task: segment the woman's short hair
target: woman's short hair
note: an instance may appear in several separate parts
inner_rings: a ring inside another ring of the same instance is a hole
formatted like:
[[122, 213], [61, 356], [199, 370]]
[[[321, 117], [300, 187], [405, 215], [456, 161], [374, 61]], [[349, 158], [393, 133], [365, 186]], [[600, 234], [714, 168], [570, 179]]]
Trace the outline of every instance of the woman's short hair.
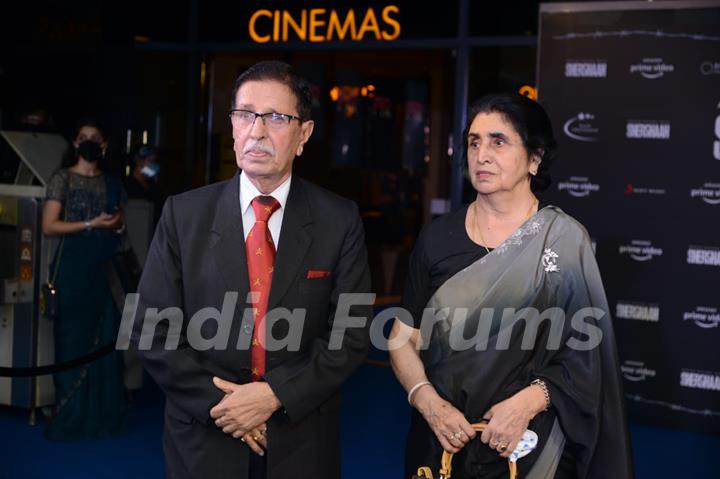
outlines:
[[537, 174], [531, 177], [531, 191], [544, 191], [552, 183], [549, 171], [557, 152], [557, 143], [554, 137], [550, 119], [542, 106], [537, 102], [525, 96], [515, 93], [497, 93], [484, 96], [471, 104], [468, 113], [468, 119], [465, 131], [465, 137], [467, 137], [470, 125], [477, 115], [481, 113], [499, 113], [506, 121], [510, 123], [522, 139], [525, 149], [531, 154], [538, 154], [542, 160], [538, 168]]

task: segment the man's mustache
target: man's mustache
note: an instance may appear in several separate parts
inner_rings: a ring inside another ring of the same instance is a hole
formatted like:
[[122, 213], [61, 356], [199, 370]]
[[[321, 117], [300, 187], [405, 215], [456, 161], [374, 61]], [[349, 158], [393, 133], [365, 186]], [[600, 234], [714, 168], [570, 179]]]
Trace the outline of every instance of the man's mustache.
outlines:
[[246, 144], [243, 149], [243, 155], [254, 151], [257, 152], [261, 152], [270, 155], [274, 155], [274, 149], [270, 146], [263, 143], [259, 141], [252, 141], [252, 140]]

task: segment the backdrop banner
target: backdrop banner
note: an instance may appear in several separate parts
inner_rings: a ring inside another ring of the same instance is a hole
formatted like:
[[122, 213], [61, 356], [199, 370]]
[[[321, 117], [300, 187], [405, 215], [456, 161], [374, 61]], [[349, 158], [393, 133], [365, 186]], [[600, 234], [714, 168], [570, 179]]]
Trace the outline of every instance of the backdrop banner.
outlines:
[[552, 170], [553, 184], [542, 200], [559, 206], [585, 224], [594, 242], [617, 333], [627, 402], [631, 420], [697, 431], [720, 433], [720, 1], [554, 3], [541, 5], [538, 74], [539, 101], [548, 109], [560, 145], [559, 160]]

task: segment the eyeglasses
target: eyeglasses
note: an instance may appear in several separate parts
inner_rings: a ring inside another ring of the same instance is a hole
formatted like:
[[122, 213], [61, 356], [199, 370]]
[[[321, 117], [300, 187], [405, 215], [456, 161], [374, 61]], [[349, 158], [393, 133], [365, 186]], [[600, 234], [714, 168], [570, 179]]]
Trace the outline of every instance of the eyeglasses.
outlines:
[[241, 128], [245, 128], [255, 124], [256, 118], [260, 118], [265, 126], [274, 129], [282, 129], [287, 127], [293, 119], [301, 123], [304, 122], [302, 118], [295, 116], [276, 112], [258, 113], [249, 110], [241, 109], [232, 109], [229, 113], [233, 125]]

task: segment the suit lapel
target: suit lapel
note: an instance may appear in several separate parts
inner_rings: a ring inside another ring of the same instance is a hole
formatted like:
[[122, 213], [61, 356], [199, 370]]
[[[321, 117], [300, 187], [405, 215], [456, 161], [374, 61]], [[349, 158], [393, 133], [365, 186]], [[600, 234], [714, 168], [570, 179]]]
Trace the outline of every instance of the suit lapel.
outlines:
[[239, 178], [237, 174], [232, 180], [227, 183], [225, 190], [222, 194], [220, 200], [212, 226], [213, 241], [210, 249], [223, 278], [227, 291], [237, 291], [240, 295], [238, 299], [241, 304], [245, 301], [249, 286], [242, 219], [239, 197]]
[[308, 199], [301, 179], [294, 177], [292, 181], [281, 228], [279, 244], [275, 262], [271, 289], [268, 304], [268, 310], [274, 308], [286, 292], [297, 276], [297, 272], [312, 241], [308, 228], [312, 221]]

